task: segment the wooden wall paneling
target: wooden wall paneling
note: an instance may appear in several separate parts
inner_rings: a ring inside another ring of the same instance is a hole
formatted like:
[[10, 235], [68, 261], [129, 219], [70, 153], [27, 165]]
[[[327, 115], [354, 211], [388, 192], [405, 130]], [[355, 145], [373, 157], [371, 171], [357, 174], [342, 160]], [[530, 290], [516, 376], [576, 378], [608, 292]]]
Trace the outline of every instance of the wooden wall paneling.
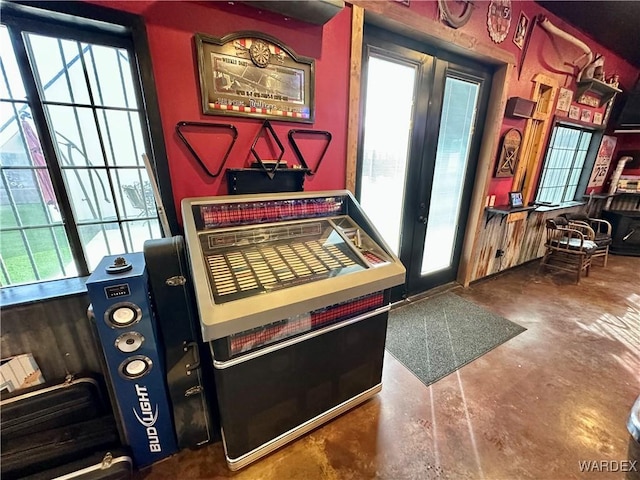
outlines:
[[353, 5], [352, 9], [350, 75], [349, 94], [347, 144], [346, 175], [345, 183], [346, 189], [355, 194], [357, 169], [358, 140], [360, 129], [360, 102], [361, 80], [363, 39], [364, 17], [364, 10], [357, 5]]
[[526, 220], [526, 212], [521, 213], [525, 213], [525, 217], [519, 216], [517, 220], [511, 222], [507, 221], [505, 244], [503, 260], [501, 267], [501, 271], [519, 265], [519, 258], [523, 240], [525, 237], [527, 223]]
[[504, 241], [505, 233], [507, 224], [503, 221], [501, 222], [502, 217], [498, 216], [493, 217], [485, 226], [486, 215], [482, 222], [481, 231], [476, 247], [477, 254], [475, 263], [471, 273], [470, 282], [499, 271], [500, 265], [500, 258], [495, 257], [497, 249], [505, 249]]
[[545, 229], [545, 221], [548, 217], [548, 213], [538, 213], [536, 212], [529, 217], [527, 221], [527, 235], [520, 250], [518, 261], [518, 265], [540, 257], [544, 255], [544, 246], [546, 230]]
[[94, 372], [101, 372], [99, 352], [87, 315], [89, 301], [86, 295], [74, 296], [3, 308], [0, 342], [3, 357], [26, 353], [32, 353], [46, 380], [61, 380], [67, 373]]
[[[544, 244], [545, 240], [545, 222], [547, 218], [553, 218], [563, 213], [576, 212], [582, 209], [582, 205], [578, 206], [540, 212], [533, 212], [528, 216], [525, 212], [525, 217], [513, 217], [516, 221], [510, 221], [506, 218], [501, 222], [501, 216], [495, 216], [489, 221], [479, 237], [477, 247], [478, 255], [471, 275], [470, 282], [478, 280], [482, 278], [542, 257], [545, 250]], [[504, 250], [504, 255], [497, 259], [495, 255], [498, 249]], [[486, 224], [483, 219], [482, 225]]]
[[636, 211], [640, 210], [640, 194], [619, 194], [618, 196], [614, 197], [608, 210], [613, 210]]

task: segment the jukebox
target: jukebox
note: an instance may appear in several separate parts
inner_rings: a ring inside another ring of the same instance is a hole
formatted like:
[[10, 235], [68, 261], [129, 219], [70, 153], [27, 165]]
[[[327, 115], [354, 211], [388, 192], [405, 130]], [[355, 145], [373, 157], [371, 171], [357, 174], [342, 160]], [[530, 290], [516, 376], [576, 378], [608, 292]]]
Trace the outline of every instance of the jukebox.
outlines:
[[404, 283], [405, 269], [387, 246], [348, 191], [331, 191], [229, 196], [185, 199], [182, 203], [183, 219], [203, 338], [208, 344], [212, 354], [223, 441], [228, 467], [237, 470], [375, 395], [380, 389], [388, 313], [390, 288]]

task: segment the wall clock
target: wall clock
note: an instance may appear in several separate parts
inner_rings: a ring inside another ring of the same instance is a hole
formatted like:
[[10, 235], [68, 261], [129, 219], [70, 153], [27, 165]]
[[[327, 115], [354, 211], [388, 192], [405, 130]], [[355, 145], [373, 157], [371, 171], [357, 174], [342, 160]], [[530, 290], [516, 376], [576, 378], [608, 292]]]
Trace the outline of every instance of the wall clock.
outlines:
[[506, 37], [510, 27], [511, 17], [511, 0], [492, 0], [489, 5], [488, 10], [487, 23], [490, 36], [495, 43], [501, 43]]

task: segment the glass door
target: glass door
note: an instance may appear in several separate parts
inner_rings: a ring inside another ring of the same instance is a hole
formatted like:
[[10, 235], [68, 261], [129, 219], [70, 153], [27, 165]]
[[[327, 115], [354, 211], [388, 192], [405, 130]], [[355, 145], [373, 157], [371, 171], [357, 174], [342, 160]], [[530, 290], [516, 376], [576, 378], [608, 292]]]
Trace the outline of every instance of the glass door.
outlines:
[[[359, 199], [365, 210], [391, 249], [398, 255], [400, 250], [402, 214], [409, 157], [412, 125], [414, 117], [414, 106], [417, 94], [417, 86], [423, 65], [419, 57], [415, 58], [390, 57], [387, 53], [371, 49], [367, 67], [365, 107], [366, 115], [364, 119], [362, 160], [359, 171]], [[394, 103], [391, 113], [389, 103], [381, 100], [392, 95]]]
[[365, 30], [365, 45], [363, 63], [363, 113], [356, 194], [365, 211], [388, 244], [403, 262], [407, 270], [407, 282], [402, 292], [395, 292], [396, 299], [402, 294], [413, 294], [455, 280], [458, 270], [481, 133], [489, 89], [490, 73], [485, 66], [469, 63], [438, 51], [429, 54], [428, 46], [368, 26]]
[[475, 121], [480, 85], [476, 82], [449, 76], [445, 77], [445, 87], [442, 110], [440, 116], [440, 129], [435, 159], [429, 213], [423, 216], [423, 220], [426, 224], [426, 235], [423, 247], [420, 274], [424, 276], [450, 268], [454, 262], [458, 237], [458, 229], [462, 203], [464, 197], [466, 172], [469, 164], [469, 152]]

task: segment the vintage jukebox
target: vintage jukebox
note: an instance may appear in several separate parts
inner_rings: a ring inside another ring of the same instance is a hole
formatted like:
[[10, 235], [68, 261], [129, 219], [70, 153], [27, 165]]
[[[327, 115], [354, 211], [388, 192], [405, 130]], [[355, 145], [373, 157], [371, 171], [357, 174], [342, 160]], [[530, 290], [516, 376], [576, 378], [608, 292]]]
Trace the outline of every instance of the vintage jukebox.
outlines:
[[183, 218], [203, 337], [212, 352], [224, 447], [229, 467], [235, 471], [375, 395], [380, 389], [388, 313], [390, 288], [404, 283], [405, 268], [387, 246], [348, 191], [331, 191], [229, 196], [185, 199], [182, 203]]

